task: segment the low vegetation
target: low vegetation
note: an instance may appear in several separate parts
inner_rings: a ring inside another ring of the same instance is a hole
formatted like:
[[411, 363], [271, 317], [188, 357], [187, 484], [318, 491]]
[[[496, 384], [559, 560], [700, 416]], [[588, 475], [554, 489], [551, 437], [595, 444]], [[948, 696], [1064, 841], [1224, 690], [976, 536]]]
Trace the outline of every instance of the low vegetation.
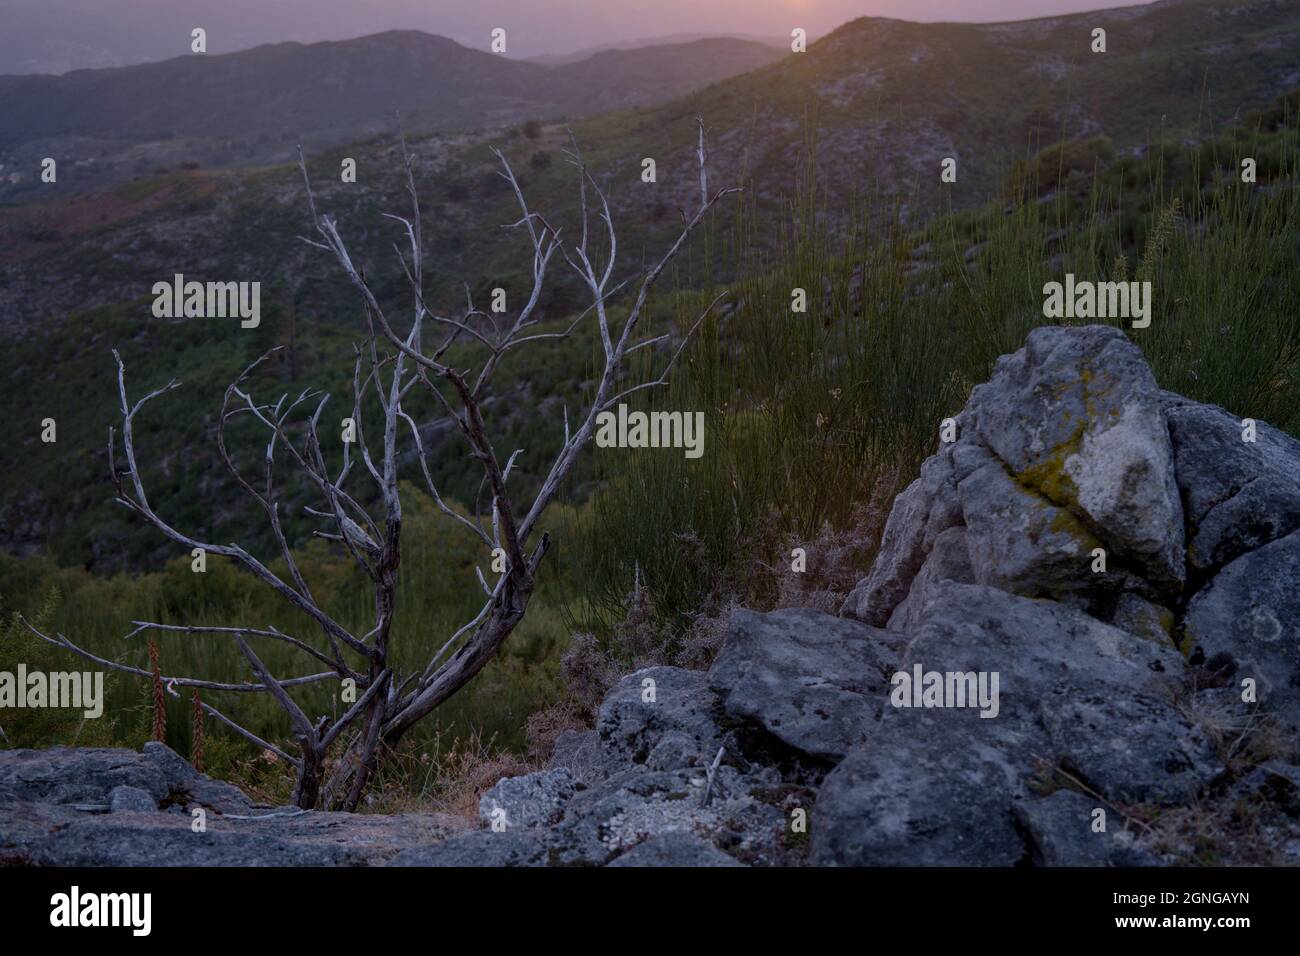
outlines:
[[[552, 512], [556, 551], [528, 616], [496, 660], [413, 737], [380, 780], [378, 803], [391, 810], [413, 794], [464, 808], [492, 765], [520, 767], [544, 757], [545, 737], [592, 718], [591, 705], [620, 671], [648, 662], [708, 663], [730, 605], [834, 607], [871, 559], [890, 500], [936, 447], [940, 420], [957, 412], [998, 355], [1016, 349], [1042, 317], [1043, 284], [1062, 275], [1154, 283], [1152, 325], [1132, 332], [1164, 387], [1300, 435], [1300, 140], [1294, 95], [1217, 136], [1192, 144], [1156, 142], [1137, 152], [1100, 140], [1061, 143], [1016, 166], [999, 199], [974, 211], [950, 212], [920, 230], [907, 225], [901, 198], [885, 201], [864, 186], [846, 231], [810, 166], [787, 209], [776, 248], [754, 237], [772, 226], [750, 202], [728, 228], [700, 238], [677, 270], [678, 292], [655, 303], [657, 315], [683, 329], [720, 290], [711, 263], [724, 256], [736, 263], [727, 310], [706, 322], [670, 390], [656, 396], [655, 407], [706, 412], [705, 455], [601, 449], [571, 483], [579, 506]], [[50, 531], [52, 556], [0, 557], [0, 604], [113, 657], [146, 667], [147, 647], [121, 641], [132, 620], [239, 619], [292, 630], [289, 612], [222, 560], [211, 561], [206, 576], [191, 575], [187, 556], [134, 550], [130, 560], [154, 561], [155, 571], [105, 574], [84, 544], [121, 534], [121, 518], [89, 502], [108, 496], [105, 456], [88, 454], [72, 471], [43, 468], [27, 449], [24, 458], [57, 500], [71, 502], [66, 522]], [[233, 339], [214, 341], [198, 326], [176, 325], [177, 347], [133, 368], [138, 381], [190, 378], [195, 396], [160, 420], [143, 421], [141, 440], [176, 453], [159, 467], [159, 509], [222, 531], [233, 519], [223, 494], [183, 458], [212, 428], [203, 411], [243, 355]], [[415, 507], [406, 516], [401, 647], [472, 615], [473, 593], [441, 585], [451, 568], [472, 575], [472, 536]], [[61, 440], [101, 448], [105, 413], [84, 398], [111, 392], [107, 347], [140, 332], [122, 309], [108, 309], [81, 318], [87, 332], [73, 350], [39, 334], [15, 346], [20, 360], [58, 370], [76, 393], [54, 394]], [[595, 362], [595, 340], [582, 339], [538, 356], [502, 389], [506, 432], [526, 436], [554, 417], [528, 414], [543, 396], [578, 396]], [[117, 717], [96, 726], [37, 724], [28, 714], [3, 726], [10, 744], [141, 741], [150, 724], [147, 685], [110, 676], [106, 709]], [[293, 549], [307, 576], [322, 579], [321, 605], [349, 627], [363, 625], [363, 582], [338, 550], [316, 541]], [[285, 791], [283, 772], [248, 746], [213, 727], [206, 748], [208, 769], [269, 797]], [[348, 336], [336, 327], [317, 327], [300, 336], [295, 366], [265, 373], [342, 384], [350, 368]], [[166, 666], [234, 677], [246, 672], [234, 648], [196, 639], [163, 646]], [[55, 663], [30, 635], [11, 626], [3, 631], [0, 659]], [[190, 749], [188, 700], [168, 702], [167, 741], [184, 755]], [[284, 733], [279, 708], [261, 700], [246, 723], [261, 734]], [[467, 475], [434, 474], [458, 499], [471, 502], [477, 490]], [[792, 584], [788, 570], [795, 546], [807, 549], [809, 573]], [[6, 393], [17, 415], [37, 415], [33, 397]], [[1241, 160], [1255, 159], [1258, 183], [1242, 183]], [[791, 312], [795, 288], [806, 290], [807, 312]], [[273, 320], [263, 335], [284, 338], [286, 326]]]

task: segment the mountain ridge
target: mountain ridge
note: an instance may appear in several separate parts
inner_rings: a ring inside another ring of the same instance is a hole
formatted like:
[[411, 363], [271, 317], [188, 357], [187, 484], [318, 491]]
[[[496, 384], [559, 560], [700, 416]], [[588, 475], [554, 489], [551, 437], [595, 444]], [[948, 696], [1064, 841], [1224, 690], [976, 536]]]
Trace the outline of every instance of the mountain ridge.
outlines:
[[448, 38], [413, 30], [396, 30], [343, 41], [274, 43], [230, 54], [188, 55], [142, 65], [73, 71], [62, 75], [24, 74], [0, 77], [0, 199], [12, 199], [12, 189], [48, 156], [85, 164], [78, 183], [101, 186], [159, 166], [193, 161], [205, 166], [247, 166], [286, 161], [298, 142], [314, 148], [362, 140], [393, 127], [395, 114], [410, 132], [446, 132], [507, 126], [533, 119], [580, 117], [609, 110], [648, 105], [777, 60], [783, 53], [761, 43], [723, 38], [612, 52], [571, 64], [545, 66], [472, 49]]

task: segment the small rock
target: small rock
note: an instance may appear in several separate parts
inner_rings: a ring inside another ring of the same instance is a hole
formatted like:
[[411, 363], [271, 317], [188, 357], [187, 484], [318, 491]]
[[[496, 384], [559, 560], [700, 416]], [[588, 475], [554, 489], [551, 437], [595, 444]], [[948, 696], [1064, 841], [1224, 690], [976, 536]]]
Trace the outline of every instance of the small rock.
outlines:
[[888, 647], [896, 639], [867, 625], [808, 609], [788, 609], [764, 614], [739, 609], [732, 616], [727, 640], [709, 672], [709, 686], [721, 696], [726, 713], [734, 718], [755, 721], [786, 744], [812, 756], [837, 761], [866, 737], [887, 694], [889, 670], [876, 646]]
[[[1137, 845], [1132, 835], [1110, 809], [1100, 805], [1096, 799], [1074, 790], [1058, 790], [1046, 797], [1018, 802], [1014, 808], [1015, 819], [1027, 838], [1030, 862], [1034, 865], [1052, 867], [1151, 866], [1160, 865], [1157, 857]], [[1096, 828], [1098, 808], [1103, 811], [1106, 829], [1099, 832]]]
[[151, 795], [145, 791], [132, 786], [120, 785], [109, 791], [109, 801], [111, 812], [116, 813], [122, 812], [151, 813], [156, 812], [158, 808], [157, 803]]
[[634, 764], [645, 764], [657, 743], [668, 731], [678, 731], [693, 743], [694, 755], [701, 762], [711, 759], [721, 744], [723, 735], [717, 723], [720, 712], [717, 697], [709, 690], [705, 673], [661, 666], [643, 669], [625, 677], [608, 693], [600, 709], [597, 730], [606, 766], [613, 772]]
[[607, 865], [613, 867], [740, 867], [744, 865], [699, 837], [684, 831], [671, 831], [650, 838], [617, 858]]
[[514, 831], [494, 832], [487, 830], [472, 833], [431, 844], [407, 849], [397, 854], [387, 865], [401, 867], [540, 867], [548, 865], [551, 851], [544, 831]]
[[568, 768], [555, 768], [501, 780], [483, 795], [479, 803], [478, 812], [480, 821], [491, 828], [503, 812], [505, 828], [509, 829], [542, 827], [557, 822], [562, 815], [564, 806], [577, 790], [578, 782]]

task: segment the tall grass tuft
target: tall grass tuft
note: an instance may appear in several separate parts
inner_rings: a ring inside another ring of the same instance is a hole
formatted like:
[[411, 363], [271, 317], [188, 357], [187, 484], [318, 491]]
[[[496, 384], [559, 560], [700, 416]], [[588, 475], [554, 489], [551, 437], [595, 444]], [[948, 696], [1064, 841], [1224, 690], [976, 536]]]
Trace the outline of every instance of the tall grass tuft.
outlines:
[[[731, 311], [705, 325], [671, 391], [654, 395], [655, 408], [706, 412], [705, 455], [692, 461], [671, 450], [601, 450], [604, 489], [587, 513], [574, 577], [585, 585], [572, 617], [586, 630], [608, 636], [627, 609], [624, 599], [638, 570], [653, 608], [680, 634], [702, 610], [732, 599], [762, 604], [756, 568], [790, 568], [790, 541], [809, 544], [825, 531], [851, 525], [854, 507], [886, 485], [896, 492], [936, 448], [940, 422], [961, 409], [974, 385], [987, 379], [997, 356], [1019, 349], [1031, 328], [1043, 324], [1043, 285], [1067, 272], [1098, 281], [1133, 278], [1154, 283], [1151, 327], [1130, 332], [1164, 387], [1300, 434], [1300, 186], [1295, 114], [1277, 129], [1232, 130], [1215, 140], [1192, 146], [1160, 144], [1116, 158], [1106, 142], [1057, 148], [1016, 168], [1003, 201], [977, 210], [950, 213], [921, 229], [908, 226], [905, 204], [867, 196], [850, 211], [828, 209], [810, 169], [787, 209], [776, 246], [753, 219], [741, 227]], [[680, 293], [675, 304], [682, 327], [714, 289]], [[1244, 184], [1238, 172], [1245, 155], [1259, 159], [1260, 183]], [[792, 311], [793, 289], [805, 290], [808, 311]]]

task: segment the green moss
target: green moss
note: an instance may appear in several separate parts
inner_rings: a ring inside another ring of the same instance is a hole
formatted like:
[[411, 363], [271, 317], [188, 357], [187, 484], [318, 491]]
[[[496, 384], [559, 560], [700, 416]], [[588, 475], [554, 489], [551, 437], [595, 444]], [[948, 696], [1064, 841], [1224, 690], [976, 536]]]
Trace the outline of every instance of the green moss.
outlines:
[[1090, 552], [1094, 549], [1102, 546], [1101, 541], [1073, 514], [1064, 508], [1060, 508], [1049, 524], [1049, 530], [1055, 533], [1067, 535], [1075, 540], [1085, 552]]
[[810, 839], [810, 832], [807, 830], [800, 832], [787, 829], [783, 831], [782, 841], [785, 847], [791, 849], [807, 849]]
[[1014, 480], [1028, 491], [1056, 506], [1057, 510], [1048, 525], [1050, 533], [1063, 534], [1077, 541], [1085, 552], [1101, 546], [1101, 542], [1070, 509], [1077, 507], [1078, 490], [1065, 469], [1065, 463], [1079, 451], [1085, 426], [1081, 421], [1074, 433], [1042, 461], [1016, 474]]
[[1172, 641], [1176, 619], [1172, 611], [1166, 608], [1162, 607], [1159, 609], [1158, 620], [1159, 625], [1166, 635], [1170, 636]]
[[1071, 436], [1042, 461], [1019, 472], [1015, 477], [1018, 483], [1063, 508], [1068, 508], [1077, 504], [1078, 491], [1072, 479], [1065, 470], [1065, 463], [1078, 452], [1081, 445], [1085, 425], [1081, 422]]

